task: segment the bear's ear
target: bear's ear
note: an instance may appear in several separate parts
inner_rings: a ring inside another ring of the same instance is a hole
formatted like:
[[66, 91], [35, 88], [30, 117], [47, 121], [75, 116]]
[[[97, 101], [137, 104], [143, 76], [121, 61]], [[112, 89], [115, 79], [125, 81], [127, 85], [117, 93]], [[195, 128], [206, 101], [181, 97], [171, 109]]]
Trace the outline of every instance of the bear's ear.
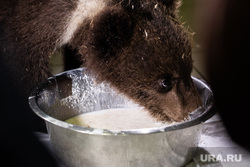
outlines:
[[133, 25], [132, 21], [130, 17], [123, 9], [116, 7], [110, 7], [105, 9], [101, 12], [93, 19], [91, 31], [91, 44], [93, 47], [94, 54], [100, 58], [106, 58], [110, 57], [115, 56], [120, 49], [128, 44], [133, 33]]

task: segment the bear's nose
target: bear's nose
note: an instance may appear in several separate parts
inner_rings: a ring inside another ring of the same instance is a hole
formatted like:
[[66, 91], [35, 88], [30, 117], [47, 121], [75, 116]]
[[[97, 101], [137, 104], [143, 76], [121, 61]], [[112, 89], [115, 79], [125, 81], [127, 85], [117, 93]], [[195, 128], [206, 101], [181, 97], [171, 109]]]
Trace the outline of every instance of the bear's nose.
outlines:
[[189, 79], [191, 80], [181, 81], [177, 84], [176, 90], [177, 94], [177, 95], [181, 104], [181, 105], [183, 108], [183, 113], [186, 114], [187, 114], [193, 111], [199, 107], [202, 106], [202, 103], [198, 92], [191, 78]]

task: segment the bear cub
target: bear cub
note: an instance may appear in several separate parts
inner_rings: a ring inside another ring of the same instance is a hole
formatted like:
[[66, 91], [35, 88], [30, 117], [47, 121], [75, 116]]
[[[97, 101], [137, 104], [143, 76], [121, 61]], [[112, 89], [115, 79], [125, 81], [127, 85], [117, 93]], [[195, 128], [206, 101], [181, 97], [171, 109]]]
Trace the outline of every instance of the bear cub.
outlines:
[[30, 90], [36, 85], [51, 75], [49, 65], [49, 58], [56, 49], [66, 45], [71, 47], [78, 52], [85, 67], [95, 75], [99, 81], [104, 81], [108, 82], [116, 89], [147, 109], [152, 116], [162, 121], [183, 121], [188, 115], [188, 113], [201, 106], [201, 100], [191, 78], [192, 65], [191, 50], [191, 45], [187, 33], [179, 22], [178, 12], [178, 8], [180, 4], [180, 0], [11, 0], [7, 1], [1, 0], [0, 15], [0, 54], [1, 58], [5, 63], [9, 73], [12, 77], [15, 84], [20, 87], [24, 94], [28, 96]]

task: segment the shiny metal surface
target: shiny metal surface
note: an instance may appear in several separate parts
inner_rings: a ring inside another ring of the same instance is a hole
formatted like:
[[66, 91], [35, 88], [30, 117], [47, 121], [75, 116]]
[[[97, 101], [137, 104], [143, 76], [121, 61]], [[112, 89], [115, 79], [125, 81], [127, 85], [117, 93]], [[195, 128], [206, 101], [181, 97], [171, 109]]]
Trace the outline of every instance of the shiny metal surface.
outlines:
[[[67, 119], [85, 112], [90, 112], [100, 109], [122, 107], [129, 107], [134, 104], [128, 102], [114, 92], [106, 85], [100, 88], [102, 91], [92, 96], [90, 91], [96, 91], [92, 81], [86, 81], [85, 72], [83, 68], [62, 73], [51, 78], [34, 89], [29, 98], [30, 106], [36, 114], [45, 120], [50, 138], [52, 146], [57, 156], [66, 166], [73, 167], [153, 167], [165, 167], [182, 166], [188, 163], [192, 158], [196, 151], [196, 147], [198, 144], [203, 122], [210, 118], [214, 114], [213, 97], [211, 90], [205, 83], [200, 80], [193, 78], [203, 102], [203, 109], [198, 109], [190, 115], [190, 120], [176, 124], [158, 128], [138, 129], [122, 131], [113, 131], [76, 126], [63, 121]], [[78, 105], [86, 105], [83, 108]], [[91, 86], [91, 90], [86, 88]], [[105, 98], [95, 98], [97, 97], [107, 97]]]

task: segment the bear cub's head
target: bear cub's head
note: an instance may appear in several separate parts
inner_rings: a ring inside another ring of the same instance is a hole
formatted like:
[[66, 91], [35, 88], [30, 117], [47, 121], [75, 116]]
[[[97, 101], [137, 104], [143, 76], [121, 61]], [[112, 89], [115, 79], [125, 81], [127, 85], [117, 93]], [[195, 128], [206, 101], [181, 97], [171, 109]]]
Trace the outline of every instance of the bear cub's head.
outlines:
[[111, 3], [99, 13], [89, 22], [89, 26], [87, 31], [88, 37], [81, 42], [80, 52], [84, 57], [86, 67], [95, 73], [100, 81], [107, 81], [121, 92], [149, 110], [151, 115], [162, 121], [180, 121], [185, 119], [190, 112], [201, 106], [201, 100], [191, 78], [192, 65], [191, 50], [191, 45], [185, 31], [178, 21], [177, 11], [179, 5], [179, 1], [173, 0], [117, 0]]

